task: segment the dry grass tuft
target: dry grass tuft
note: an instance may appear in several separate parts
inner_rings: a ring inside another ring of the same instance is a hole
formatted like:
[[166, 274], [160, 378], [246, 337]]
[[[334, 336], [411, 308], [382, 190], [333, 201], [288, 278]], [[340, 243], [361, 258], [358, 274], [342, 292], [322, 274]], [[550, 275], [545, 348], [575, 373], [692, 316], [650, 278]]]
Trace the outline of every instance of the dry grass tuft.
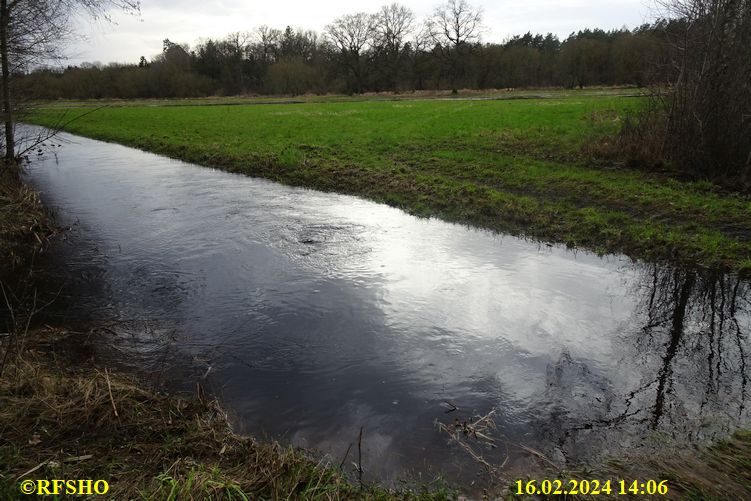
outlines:
[[680, 499], [702, 500], [751, 499], [751, 431], [739, 431], [729, 438], [714, 445], [698, 454], [664, 460], [655, 465], [675, 490]]
[[0, 260], [3, 264], [1, 271], [6, 273], [16, 269], [31, 256], [43, 250], [47, 245], [50, 238], [55, 232], [36, 192], [21, 182], [16, 167], [8, 167], [0, 164]]
[[438, 421], [436, 424], [439, 430], [448, 434], [452, 442], [456, 443], [460, 447], [491, 474], [495, 474], [501, 471], [505, 466], [508, 459], [508, 454], [506, 460], [500, 465], [494, 465], [489, 463], [483, 456], [482, 449], [487, 447], [496, 448], [496, 439], [491, 436], [496, 430], [494, 418], [495, 411], [493, 410], [482, 416], [477, 416], [467, 421], [461, 421], [457, 418], [450, 426]]

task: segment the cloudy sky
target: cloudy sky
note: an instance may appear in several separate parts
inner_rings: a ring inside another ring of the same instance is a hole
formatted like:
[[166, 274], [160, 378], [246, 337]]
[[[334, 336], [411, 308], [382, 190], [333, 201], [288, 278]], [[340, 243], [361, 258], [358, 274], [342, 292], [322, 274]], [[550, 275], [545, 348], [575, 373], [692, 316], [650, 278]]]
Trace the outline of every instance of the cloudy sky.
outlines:
[[[288, 25], [321, 31], [327, 23], [340, 15], [359, 11], [374, 12], [389, 0], [361, 0], [356, 2], [341, 0], [314, 2], [302, 0], [272, 0], [263, 2], [244, 0], [142, 0], [141, 16], [114, 15], [114, 24], [80, 22], [80, 32], [87, 38], [86, 42], [76, 43], [68, 51], [71, 62], [137, 62], [141, 55], [150, 58], [161, 51], [163, 38], [168, 38], [174, 42], [193, 44], [200, 38], [221, 37], [233, 31], [249, 31], [262, 24], [282, 28]], [[607, 2], [586, 0], [470, 0], [470, 4], [483, 8], [486, 30], [483, 37], [485, 41], [500, 41], [513, 34], [521, 34], [527, 31], [558, 34], [563, 40], [570, 32], [586, 27], [619, 28], [624, 26], [633, 27], [652, 19], [652, 0], [611, 0]], [[428, 15], [440, 0], [402, 0], [401, 3], [411, 8], [419, 20]]]

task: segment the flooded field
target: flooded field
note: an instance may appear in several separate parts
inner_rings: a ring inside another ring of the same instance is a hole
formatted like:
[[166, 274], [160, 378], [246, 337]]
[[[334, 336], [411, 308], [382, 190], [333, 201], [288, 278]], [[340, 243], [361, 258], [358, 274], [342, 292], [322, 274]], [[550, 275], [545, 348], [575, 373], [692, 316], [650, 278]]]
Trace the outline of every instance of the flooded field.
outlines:
[[50, 314], [69, 323], [116, 320], [114, 347], [101, 355], [172, 390], [191, 390], [199, 382], [214, 391], [229, 411], [239, 431], [325, 452], [336, 462], [352, 463], [361, 428], [364, 478], [388, 481], [416, 474], [443, 476], [462, 483], [474, 481], [478, 465], [437, 427], [494, 411], [496, 448], [482, 451], [487, 460], [523, 472], [533, 459], [523, 447], [538, 449], [557, 464], [583, 460], [590, 462], [644, 444], [696, 444], [719, 438], [751, 421], [748, 405], [750, 305], [749, 284], [731, 276], [633, 262], [625, 257], [600, 257], [429, 219], [419, 219], [395, 209], [353, 197], [302, 189], [196, 166], [121, 146], [62, 134], [54, 154], [46, 154], [28, 170], [28, 178], [68, 232], [54, 251], [66, 285]]

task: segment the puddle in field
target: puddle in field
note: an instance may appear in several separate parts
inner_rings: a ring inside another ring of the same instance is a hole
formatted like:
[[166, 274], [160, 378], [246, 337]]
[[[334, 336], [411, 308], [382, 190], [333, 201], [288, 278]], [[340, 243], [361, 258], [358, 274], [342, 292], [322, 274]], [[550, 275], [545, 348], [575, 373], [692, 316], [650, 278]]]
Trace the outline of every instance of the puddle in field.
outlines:
[[497, 448], [486, 452], [486, 458], [522, 472], [533, 459], [518, 444], [536, 448], [556, 463], [618, 452], [658, 436], [688, 444], [712, 440], [748, 423], [749, 284], [732, 276], [708, 275], [568, 251], [435, 220], [418, 219], [393, 208], [352, 197], [300, 189], [187, 164], [117, 145], [63, 135], [58, 148], [31, 167], [27, 176], [63, 224], [71, 227], [55, 258], [69, 281], [53, 313], [71, 324], [83, 318], [121, 321], [120, 351], [111, 356], [123, 365], [149, 372], [173, 389], [190, 389], [200, 380], [218, 394], [242, 431], [329, 453], [337, 465], [363, 429], [364, 479], [391, 481], [409, 474], [441, 475], [468, 485], [479, 468], [435, 424], [495, 412]]

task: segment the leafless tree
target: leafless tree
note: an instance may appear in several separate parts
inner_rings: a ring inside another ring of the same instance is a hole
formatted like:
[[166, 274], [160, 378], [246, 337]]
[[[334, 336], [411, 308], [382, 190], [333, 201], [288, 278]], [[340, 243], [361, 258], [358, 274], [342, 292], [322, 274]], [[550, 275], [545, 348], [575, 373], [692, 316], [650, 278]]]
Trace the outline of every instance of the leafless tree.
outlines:
[[255, 45], [257, 54], [263, 63], [266, 64], [273, 62], [275, 57], [275, 51], [281, 37], [282, 33], [280, 30], [272, 28], [266, 25], [262, 25], [255, 29]]
[[225, 37], [225, 42], [231, 47], [233, 51], [245, 57], [246, 56], [253, 39], [253, 34], [249, 32], [245, 31], [243, 32], [232, 32]]
[[432, 16], [427, 20], [428, 32], [435, 43], [455, 47], [479, 41], [482, 30], [482, 11], [471, 6], [464, 0], [448, 0], [445, 4], [441, 4], [435, 8]]
[[751, 189], [751, 51], [751, 0], [659, 0], [665, 16], [674, 19], [681, 28], [669, 40], [669, 68], [666, 72], [668, 85], [656, 86], [651, 108], [642, 118], [641, 128], [651, 130], [652, 134], [641, 133], [642, 141], [648, 144], [645, 148], [659, 159], [665, 159], [676, 169], [695, 177], [709, 179]]
[[455, 92], [458, 78], [461, 72], [461, 58], [466, 54], [473, 44], [478, 43], [483, 29], [482, 20], [482, 10], [471, 6], [466, 0], [448, 0], [446, 3], [436, 6], [432, 15], [426, 21], [426, 31], [432, 42], [438, 49], [450, 66], [452, 83]]
[[95, 19], [110, 20], [109, 13], [111, 9], [121, 9], [128, 12], [139, 12], [140, 2], [136, 0], [0, 0], [0, 84], [2, 88], [2, 112], [4, 125], [5, 155], [6, 161], [11, 162], [16, 158], [14, 131], [15, 109], [12, 91], [12, 76], [15, 71], [35, 65], [44, 60], [57, 59], [64, 57], [62, 50], [63, 44], [74, 36], [73, 20], [76, 13], [82, 12]]
[[409, 8], [395, 3], [383, 6], [374, 19], [374, 43], [376, 51], [383, 54], [389, 75], [389, 86], [395, 90], [398, 84], [399, 76], [399, 70], [404, 47], [414, 28], [415, 16]]
[[342, 62], [354, 80], [350, 84], [350, 90], [358, 93], [362, 91], [364, 76], [363, 54], [373, 43], [375, 28], [374, 18], [371, 14], [363, 13], [357, 13], [340, 17], [326, 27], [325, 33], [330, 42], [337, 48]]
[[375, 37], [376, 45], [382, 47], [391, 52], [399, 52], [403, 47], [407, 39], [414, 29], [415, 17], [412, 11], [408, 8], [397, 3], [392, 4], [383, 6], [375, 16], [374, 23]]

